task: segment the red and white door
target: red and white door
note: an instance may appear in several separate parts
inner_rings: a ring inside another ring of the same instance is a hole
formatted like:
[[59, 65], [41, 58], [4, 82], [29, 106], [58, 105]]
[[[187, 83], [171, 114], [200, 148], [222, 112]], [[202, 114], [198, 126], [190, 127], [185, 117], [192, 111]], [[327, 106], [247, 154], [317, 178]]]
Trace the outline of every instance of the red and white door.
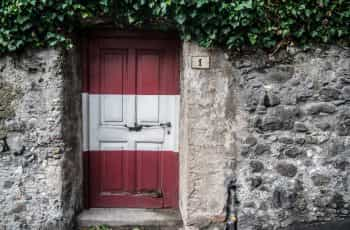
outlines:
[[84, 156], [86, 176], [88, 180], [87, 191], [88, 207], [134, 207], [149, 208], [178, 207], [178, 141], [179, 95], [178, 42], [174, 40], [148, 38], [142, 39], [135, 37], [97, 37], [89, 40], [87, 58], [88, 64], [83, 97], [84, 143]]

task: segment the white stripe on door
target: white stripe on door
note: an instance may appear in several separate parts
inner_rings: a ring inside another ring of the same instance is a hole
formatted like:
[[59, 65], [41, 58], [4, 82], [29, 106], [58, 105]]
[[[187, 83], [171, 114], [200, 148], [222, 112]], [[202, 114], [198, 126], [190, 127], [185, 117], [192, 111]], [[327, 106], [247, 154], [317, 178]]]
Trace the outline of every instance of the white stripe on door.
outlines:
[[[82, 93], [83, 125], [83, 151], [121, 150], [140, 150], [163, 151], [169, 151], [178, 152], [179, 104], [180, 106], [180, 99], [179, 95], [128, 95], [106, 94], [94, 94]], [[135, 127], [135, 125], [143, 125], [142, 129], [138, 131], [130, 131], [129, 127]], [[171, 123], [171, 128], [165, 125]]]

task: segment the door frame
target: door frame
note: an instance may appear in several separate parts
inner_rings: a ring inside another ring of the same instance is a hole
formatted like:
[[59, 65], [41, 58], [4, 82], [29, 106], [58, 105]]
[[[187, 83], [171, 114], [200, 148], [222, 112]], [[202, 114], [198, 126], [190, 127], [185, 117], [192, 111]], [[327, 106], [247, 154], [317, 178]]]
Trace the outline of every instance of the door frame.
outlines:
[[[181, 43], [177, 32], [173, 31], [165, 32], [149, 30], [130, 30], [98, 29], [89, 29], [80, 33], [81, 35], [79, 50], [80, 55], [81, 77], [81, 92], [87, 92], [90, 86], [89, 81], [89, 40], [95, 38], [136, 38], [142, 40], [151, 40], [153, 39], [175, 41], [177, 45], [176, 56], [176, 68], [179, 80], [179, 87], [181, 93], [180, 57]], [[84, 154], [84, 150], [89, 143], [88, 138], [89, 138], [88, 117], [88, 109], [87, 102], [82, 99], [81, 103], [82, 113], [82, 155], [83, 177], [83, 205], [85, 209], [90, 208], [89, 197], [89, 159], [88, 154]], [[177, 201], [177, 209], [180, 195], [180, 188], [178, 186]], [[180, 174], [180, 162], [178, 159], [178, 173]], [[180, 175], [177, 176], [177, 181], [180, 185]], [[180, 116], [181, 107], [178, 112], [179, 118]], [[179, 131], [178, 134], [178, 141], [179, 137]]]

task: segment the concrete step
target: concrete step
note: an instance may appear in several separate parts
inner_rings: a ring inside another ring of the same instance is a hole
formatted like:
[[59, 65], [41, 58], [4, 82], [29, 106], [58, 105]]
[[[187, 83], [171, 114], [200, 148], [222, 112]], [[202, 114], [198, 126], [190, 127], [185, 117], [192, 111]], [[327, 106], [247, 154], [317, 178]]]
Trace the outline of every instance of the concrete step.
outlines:
[[90, 227], [96, 227], [94, 230], [106, 230], [103, 228], [97, 228], [96, 226], [108, 226], [107, 230], [111, 229], [116, 230], [177, 230], [182, 228], [182, 221], [181, 216], [178, 210], [168, 209], [146, 209], [102, 208], [91, 208], [83, 211], [77, 218], [79, 229], [90, 230]]

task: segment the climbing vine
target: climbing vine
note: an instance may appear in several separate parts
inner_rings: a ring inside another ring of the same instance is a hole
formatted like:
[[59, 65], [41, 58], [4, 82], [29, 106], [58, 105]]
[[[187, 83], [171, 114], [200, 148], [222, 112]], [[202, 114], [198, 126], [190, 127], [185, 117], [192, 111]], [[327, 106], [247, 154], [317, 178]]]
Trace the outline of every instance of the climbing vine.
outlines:
[[72, 47], [71, 36], [77, 29], [87, 26], [83, 22], [90, 19], [105, 17], [111, 18], [118, 27], [139, 27], [152, 24], [157, 25], [159, 29], [176, 28], [183, 39], [195, 41], [204, 46], [221, 46], [227, 48], [239, 48], [245, 46], [251, 46], [265, 48], [271, 48], [283, 44], [294, 43], [298, 45], [304, 45], [312, 43], [338, 43], [349, 44], [350, 30], [350, 0], [344, 0], [117, 0], [14, 0], [2, 0], [0, 4], [0, 53], [4, 53], [19, 50], [27, 46], [41, 47], [62, 45], [67, 48]]

